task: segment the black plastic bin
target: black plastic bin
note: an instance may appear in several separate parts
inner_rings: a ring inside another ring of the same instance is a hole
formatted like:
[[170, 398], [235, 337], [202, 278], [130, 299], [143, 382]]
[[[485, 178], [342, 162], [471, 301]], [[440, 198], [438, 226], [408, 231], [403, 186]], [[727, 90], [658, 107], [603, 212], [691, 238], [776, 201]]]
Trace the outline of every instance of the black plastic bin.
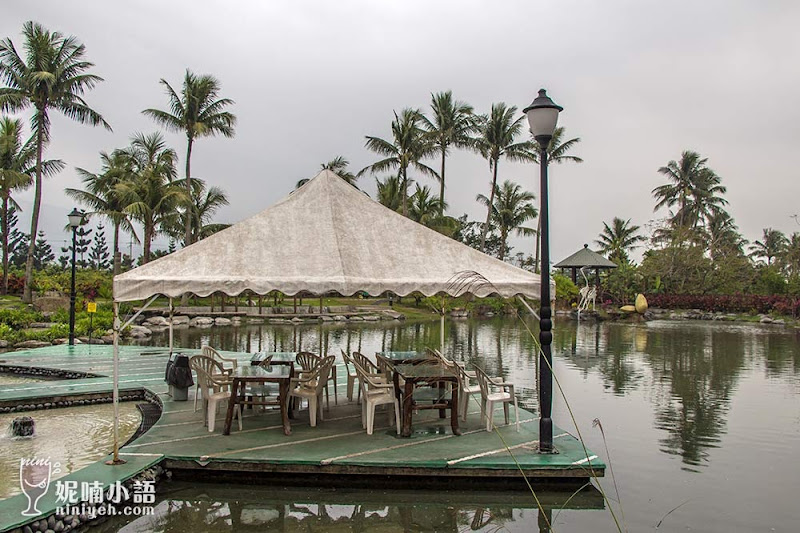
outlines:
[[175, 401], [184, 401], [188, 400], [188, 391], [190, 387], [194, 385], [191, 369], [189, 365], [189, 357], [181, 354], [173, 354], [167, 364], [165, 375], [165, 380], [169, 385], [169, 393]]

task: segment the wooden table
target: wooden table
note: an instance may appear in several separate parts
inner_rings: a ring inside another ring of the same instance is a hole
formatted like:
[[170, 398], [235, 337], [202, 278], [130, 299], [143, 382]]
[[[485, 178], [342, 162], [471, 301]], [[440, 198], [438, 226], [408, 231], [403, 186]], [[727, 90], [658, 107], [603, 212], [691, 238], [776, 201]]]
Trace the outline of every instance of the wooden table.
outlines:
[[[425, 361], [421, 364], [401, 364], [393, 367], [393, 376], [395, 391], [400, 391], [399, 379], [403, 378], [405, 382], [402, 400], [402, 413], [401, 436], [406, 437], [411, 436], [412, 414], [414, 409], [440, 409], [440, 417], [444, 418], [445, 409], [451, 409], [451, 427], [454, 435], [461, 435], [458, 423], [458, 378], [456, 373], [440, 364], [431, 364]], [[440, 393], [439, 401], [431, 404], [415, 404], [413, 397], [413, 393], [418, 384], [438, 385]], [[442, 397], [444, 387], [447, 383], [452, 383], [452, 392], [450, 401]]]
[[[294, 372], [293, 363], [287, 364], [278, 364], [266, 366], [240, 366], [231, 375], [232, 382], [231, 395], [226, 416], [223, 434], [229, 436], [231, 427], [235, 405], [249, 405], [253, 406], [276, 405], [280, 407], [285, 436], [291, 435], [288, 407], [289, 390], [292, 376]], [[263, 384], [268, 383], [278, 383], [278, 400], [266, 400], [246, 399], [245, 390], [248, 383]]]

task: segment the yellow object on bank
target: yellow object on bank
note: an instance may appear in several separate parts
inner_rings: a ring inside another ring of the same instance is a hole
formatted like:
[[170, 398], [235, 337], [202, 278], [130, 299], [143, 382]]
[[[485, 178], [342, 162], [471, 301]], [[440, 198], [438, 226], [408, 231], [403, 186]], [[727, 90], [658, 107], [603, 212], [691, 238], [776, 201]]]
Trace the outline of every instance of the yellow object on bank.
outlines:
[[636, 312], [636, 307], [633, 305], [627, 305], [620, 307], [620, 310], [624, 312], [631, 313]]
[[640, 314], [644, 314], [648, 308], [648, 304], [646, 299], [643, 294], [637, 294], [635, 301], [635, 310]]

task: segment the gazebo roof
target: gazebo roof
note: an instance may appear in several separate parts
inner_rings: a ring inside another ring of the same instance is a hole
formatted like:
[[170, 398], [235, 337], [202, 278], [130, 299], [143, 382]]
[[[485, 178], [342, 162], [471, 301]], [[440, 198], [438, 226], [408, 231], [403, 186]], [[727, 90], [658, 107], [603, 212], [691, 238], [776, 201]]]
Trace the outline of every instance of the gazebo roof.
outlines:
[[599, 269], [610, 268], [617, 268], [617, 264], [607, 259], [601, 255], [589, 249], [588, 244], [584, 244], [584, 248], [575, 253], [553, 266], [556, 268], [595, 268]]

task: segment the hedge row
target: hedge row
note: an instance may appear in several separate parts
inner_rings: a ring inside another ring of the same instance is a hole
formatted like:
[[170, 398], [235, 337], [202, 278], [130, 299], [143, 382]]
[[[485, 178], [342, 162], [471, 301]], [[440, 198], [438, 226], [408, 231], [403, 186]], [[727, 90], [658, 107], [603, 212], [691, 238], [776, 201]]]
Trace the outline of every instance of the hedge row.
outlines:
[[781, 295], [766, 295], [744, 294], [722, 295], [685, 295], [651, 294], [646, 296], [649, 306], [656, 308], [673, 309], [697, 309], [712, 312], [747, 313], [769, 313], [774, 312], [779, 314], [797, 316], [800, 312], [800, 298]]

